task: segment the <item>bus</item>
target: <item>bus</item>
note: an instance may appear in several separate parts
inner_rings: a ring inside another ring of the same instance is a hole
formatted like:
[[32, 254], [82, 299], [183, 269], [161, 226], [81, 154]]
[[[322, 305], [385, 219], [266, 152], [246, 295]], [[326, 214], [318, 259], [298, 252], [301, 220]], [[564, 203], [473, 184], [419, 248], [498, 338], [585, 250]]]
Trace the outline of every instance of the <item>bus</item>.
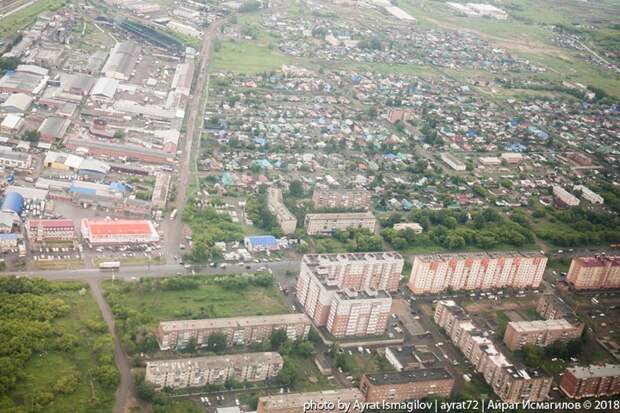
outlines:
[[170, 220], [173, 221], [175, 219], [178, 212], [177, 208], [176, 210], [175, 208], [170, 215]]
[[121, 265], [119, 261], [108, 261], [104, 262], [99, 263], [99, 269], [102, 270], [116, 270], [120, 269], [120, 265]]

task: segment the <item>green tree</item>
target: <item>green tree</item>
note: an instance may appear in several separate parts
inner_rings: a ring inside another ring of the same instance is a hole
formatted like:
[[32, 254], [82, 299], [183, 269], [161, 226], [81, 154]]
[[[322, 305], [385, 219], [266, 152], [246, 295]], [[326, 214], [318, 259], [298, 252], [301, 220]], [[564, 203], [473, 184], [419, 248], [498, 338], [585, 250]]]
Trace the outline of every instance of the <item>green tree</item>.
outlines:
[[209, 335], [207, 342], [207, 348], [211, 351], [216, 352], [214, 353], [219, 353], [225, 350], [227, 346], [227, 336], [223, 333], [216, 332]]
[[288, 337], [285, 329], [276, 329], [271, 333], [270, 340], [271, 349], [275, 351], [276, 350], [283, 344], [288, 340]]
[[300, 180], [295, 180], [290, 183], [289, 188], [289, 195], [293, 197], [303, 197], [304, 195], [304, 189], [303, 184]]

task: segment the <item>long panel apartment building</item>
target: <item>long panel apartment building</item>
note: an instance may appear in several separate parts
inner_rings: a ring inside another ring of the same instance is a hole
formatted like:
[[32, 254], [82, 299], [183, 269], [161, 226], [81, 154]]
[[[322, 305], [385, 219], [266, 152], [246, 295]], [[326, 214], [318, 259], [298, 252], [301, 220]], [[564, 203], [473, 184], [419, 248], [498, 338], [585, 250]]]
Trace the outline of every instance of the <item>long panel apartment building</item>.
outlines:
[[542, 280], [548, 257], [536, 252], [499, 252], [487, 253], [478, 253], [439, 254], [415, 256], [408, 286], [413, 294], [433, 294], [440, 293], [448, 289], [457, 290], [483, 290], [508, 287], [515, 288], [537, 288]]
[[505, 402], [514, 403], [526, 400], [539, 401], [546, 399], [553, 380], [538, 370], [515, 365], [489, 338], [489, 333], [478, 328], [461, 307], [451, 300], [442, 300], [437, 303], [434, 319], [437, 324], [443, 328], [454, 344], [474, 366], [475, 370], [481, 373], [497, 395]]
[[279, 188], [269, 187], [267, 194], [267, 202], [268, 208], [272, 214], [274, 214], [284, 234], [290, 234], [294, 233], [297, 225], [297, 219], [288, 209], [284, 204], [281, 190]]
[[[344, 389], [329, 390], [313, 392], [276, 394], [259, 398], [257, 406], [257, 413], [327, 413], [325, 409], [317, 408], [332, 403], [337, 406], [338, 402], [347, 403], [353, 406], [356, 402], [360, 403], [364, 401], [364, 397], [360, 390], [353, 388], [342, 388]], [[352, 408], [349, 412], [355, 413], [360, 411]], [[315, 402], [314, 406], [308, 403]]]
[[455, 380], [449, 372], [444, 368], [433, 368], [429, 369], [423, 369], [409, 370], [397, 372], [388, 372], [363, 375], [360, 382], [360, 389], [364, 394], [367, 402], [398, 401], [418, 400], [430, 396], [449, 398], [452, 392]]
[[326, 326], [328, 331], [336, 337], [356, 335], [368, 335], [381, 334], [385, 331], [391, 306], [391, 298], [389, 293], [397, 290], [404, 262], [402, 256], [395, 252], [378, 252], [372, 253], [321, 254], [308, 254], [303, 256], [297, 284], [297, 298], [315, 326]]
[[620, 288], [620, 256], [593, 256], [591, 257], [577, 257], [573, 258], [566, 278], [567, 282], [573, 287], [578, 290], [599, 289], [609, 289]]
[[316, 209], [364, 209], [366, 210], [370, 208], [371, 197], [370, 192], [364, 189], [351, 189], [347, 190], [343, 189], [324, 189], [315, 189], [312, 197], [313, 207]]
[[573, 324], [565, 319], [552, 319], [548, 320], [520, 321], [513, 322], [509, 322], [506, 328], [504, 338], [504, 342], [509, 349], [513, 351], [518, 350], [527, 345], [532, 345], [542, 347], [546, 347], [556, 342], [567, 342], [576, 339], [580, 337], [584, 327], [583, 323]]
[[594, 397], [608, 397], [620, 395], [620, 365], [607, 364], [603, 365], [579, 366], [567, 368], [561, 378], [560, 383], [560, 389], [568, 398], [575, 399]]
[[174, 389], [205, 386], [211, 384], [223, 384], [228, 380], [255, 382], [267, 380], [276, 376], [282, 368], [283, 360], [278, 352], [263, 352], [259, 353], [233, 354], [218, 356], [200, 357], [180, 359], [151, 361], [147, 362], [145, 379], [147, 383], [153, 384], [156, 388], [170, 387]]
[[206, 346], [210, 335], [216, 333], [222, 333], [227, 337], [227, 346], [241, 345], [268, 340], [272, 332], [279, 329], [286, 331], [288, 338], [293, 341], [307, 338], [311, 325], [311, 321], [306, 314], [293, 313], [289, 314], [257, 316], [193, 320], [160, 321], [157, 333], [158, 340], [161, 350], [182, 349], [191, 338], [195, 338], [198, 346]]
[[331, 235], [334, 231], [341, 230], [345, 230], [349, 228], [356, 228], [367, 229], [373, 233], [377, 224], [377, 220], [371, 212], [354, 212], [352, 213], [314, 213], [306, 214], [304, 224], [307, 235]]

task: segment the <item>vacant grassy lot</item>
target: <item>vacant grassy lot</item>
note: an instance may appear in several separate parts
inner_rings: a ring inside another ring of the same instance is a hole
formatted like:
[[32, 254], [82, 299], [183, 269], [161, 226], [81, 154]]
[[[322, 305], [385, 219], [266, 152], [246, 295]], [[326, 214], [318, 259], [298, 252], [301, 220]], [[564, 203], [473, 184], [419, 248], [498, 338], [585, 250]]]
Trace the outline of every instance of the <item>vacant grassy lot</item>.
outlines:
[[[65, 316], [52, 320], [53, 329], [75, 338], [75, 347], [66, 351], [55, 350], [53, 346], [46, 346], [47, 350], [39, 354], [33, 354], [21, 372], [22, 376], [15, 388], [10, 394], [10, 398], [18, 405], [24, 405], [28, 411], [44, 411], [49, 413], [82, 412], [111, 412], [114, 399], [115, 386], [103, 387], [94, 379], [93, 372], [100, 364], [97, 357], [112, 358], [113, 349], [111, 340], [96, 304], [87, 290], [82, 296], [77, 289], [66, 289], [46, 295], [51, 299], [60, 299], [70, 307]], [[75, 390], [66, 394], [55, 390], [58, 380], [73, 373], [78, 379]], [[36, 398], [45, 393], [53, 393], [53, 401], [49, 404], [45, 404], [43, 410], [36, 410], [33, 405]], [[72, 283], [61, 283], [60, 285], [76, 285]], [[104, 354], [98, 355], [100, 351], [95, 349], [101, 349]], [[0, 410], [4, 405], [0, 401]]]
[[277, 70], [284, 64], [289, 63], [289, 59], [278, 51], [265, 46], [249, 42], [239, 42], [225, 41], [220, 43], [213, 57], [212, 68], [215, 71], [229, 71], [234, 73], [249, 74]]

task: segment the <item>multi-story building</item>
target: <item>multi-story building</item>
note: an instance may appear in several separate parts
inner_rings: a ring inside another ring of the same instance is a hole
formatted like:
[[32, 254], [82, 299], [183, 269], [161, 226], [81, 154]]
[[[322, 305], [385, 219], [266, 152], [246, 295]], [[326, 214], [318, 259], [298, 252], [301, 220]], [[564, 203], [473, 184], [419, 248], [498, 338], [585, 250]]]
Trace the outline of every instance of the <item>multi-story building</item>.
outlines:
[[[357, 388], [343, 388], [343, 389], [319, 391], [315, 392], [275, 394], [273, 395], [260, 397], [257, 406], [257, 413], [325, 413], [329, 411], [338, 411], [337, 407], [339, 402], [348, 404], [352, 406], [356, 403], [360, 403], [364, 401], [364, 396]], [[352, 409], [348, 412], [355, 413], [359, 412], [359, 409]], [[333, 409], [327, 407], [334, 405]]]
[[[315, 254], [307, 254], [302, 257], [300, 272], [297, 283], [297, 299], [316, 326], [329, 326], [327, 331], [339, 331], [360, 331], [365, 325], [368, 332], [376, 321], [379, 323], [373, 334], [382, 334], [384, 312], [391, 300], [387, 293], [397, 291], [404, 262], [402, 256], [395, 252], [378, 252], [376, 253]], [[353, 296], [353, 292], [358, 292], [358, 296]]]
[[580, 194], [582, 198], [589, 202], [593, 204], [598, 204], [603, 205], [604, 201], [603, 197], [596, 193], [591, 190], [585, 186], [581, 185], [577, 185], [572, 188], [576, 193]]
[[365, 228], [374, 233], [377, 221], [372, 212], [355, 212], [353, 213], [314, 213], [306, 214], [304, 223], [307, 235], [330, 235], [337, 230], [345, 230], [349, 228]]
[[542, 294], [538, 301], [536, 310], [538, 314], [546, 320], [557, 319], [566, 319], [571, 322], [575, 323], [579, 321], [573, 309], [560, 298], [552, 294]]
[[559, 207], [575, 207], [579, 205], [580, 201], [578, 198], [561, 187], [562, 186], [554, 185], [553, 188], [553, 194], [555, 198], [556, 205]]
[[421, 369], [396, 372], [392, 372], [369, 374], [364, 374], [361, 379], [360, 384], [360, 388], [366, 397], [366, 401], [371, 403], [384, 401], [403, 401], [420, 399], [430, 396], [436, 396], [446, 398], [450, 396], [454, 386], [454, 379], [448, 371], [444, 368], [433, 368], [431, 369]]
[[524, 366], [517, 366], [507, 358], [489, 338], [491, 334], [478, 328], [461, 307], [451, 300], [442, 300], [437, 303], [434, 319], [437, 324], [444, 329], [454, 344], [472, 364], [476, 371], [480, 372], [497, 395], [505, 402], [514, 403], [526, 400], [537, 401], [546, 399], [552, 383], [552, 378], [535, 369], [529, 369]]
[[419, 346], [410, 345], [398, 346], [386, 347], [385, 352], [385, 359], [393, 366], [396, 371], [411, 370], [426, 368], [435, 367], [441, 364], [441, 360], [432, 352], [430, 348], [424, 345]]
[[157, 334], [160, 348], [166, 350], [183, 348], [191, 338], [195, 338], [198, 346], [207, 346], [210, 334], [219, 333], [226, 335], [228, 345], [244, 345], [269, 339], [272, 332], [279, 329], [285, 330], [290, 340], [306, 339], [311, 326], [309, 318], [304, 314], [295, 313], [291, 314], [239, 317], [193, 320], [164, 321], [159, 323]]
[[620, 394], [620, 365], [606, 364], [604, 365], [594, 365], [582, 367], [578, 366], [574, 367], [570, 367], [566, 369], [560, 381], [560, 389], [568, 398], [575, 399], [594, 397], [608, 397]]
[[351, 189], [347, 190], [341, 189], [315, 189], [312, 196], [313, 206], [316, 209], [369, 209], [371, 199], [370, 192], [364, 189]]
[[480, 290], [509, 287], [514, 288], [536, 288], [540, 285], [548, 258], [542, 254], [533, 252], [494, 252], [492, 253], [468, 253], [427, 255], [415, 256], [408, 287], [415, 294], [433, 294], [440, 293], [448, 289], [457, 290]]
[[54, 240], [67, 241], [74, 240], [76, 236], [75, 226], [73, 220], [69, 219], [29, 219], [26, 224], [27, 235], [30, 241], [39, 242], [49, 241]]
[[386, 329], [390, 313], [392, 302], [390, 295], [383, 291], [371, 290], [367, 290], [355, 291], [347, 289], [335, 293], [330, 309], [326, 327], [329, 332], [335, 337], [356, 336], [373, 335], [382, 334]]
[[455, 157], [451, 154], [446, 152], [441, 154], [441, 160], [445, 163], [451, 168], [456, 171], [465, 171], [466, 169], [466, 165], [462, 161]]
[[583, 331], [584, 323], [573, 324], [564, 319], [550, 319], [548, 320], [522, 321], [514, 322], [509, 322], [506, 328], [504, 338], [504, 342], [509, 349], [513, 351], [518, 350], [527, 345], [533, 345], [543, 347], [548, 346], [556, 342], [567, 342], [580, 337]]
[[269, 187], [267, 194], [267, 202], [268, 208], [275, 216], [284, 234], [291, 234], [295, 232], [297, 220], [284, 204], [281, 189], [274, 187]]
[[0, 150], [0, 165], [8, 168], [29, 169], [32, 165], [32, 155], [27, 153], [17, 152], [10, 149], [6, 150], [4, 146]]
[[263, 352], [258, 353], [232, 354], [217, 356], [151, 361], [147, 362], [145, 381], [159, 388], [169, 387], [173, 388], [200, 387], [210, 384], [222, 384], [230, 379], [242, 382], [255, 382], [267, 380], [277, 375], [283, 366], [283, 358], [276, 352]]
[[567, 282], [573, 286], [576, 290], [599, 289], [611, 289], [620, 287], [620, 256], [594, 256], [592, 257], [577, 257], [573, 258], [566, 278]]
[[147, 220], [120, 220], [102, 219], [92, 220], [84, 218], [81, 222], [81, 229], [82, 237], [91, 245], [122, 244], [134, 244], [138, 243], [143, 244], [151, 243], [159, 241], [159, 235], [152, 222]]

